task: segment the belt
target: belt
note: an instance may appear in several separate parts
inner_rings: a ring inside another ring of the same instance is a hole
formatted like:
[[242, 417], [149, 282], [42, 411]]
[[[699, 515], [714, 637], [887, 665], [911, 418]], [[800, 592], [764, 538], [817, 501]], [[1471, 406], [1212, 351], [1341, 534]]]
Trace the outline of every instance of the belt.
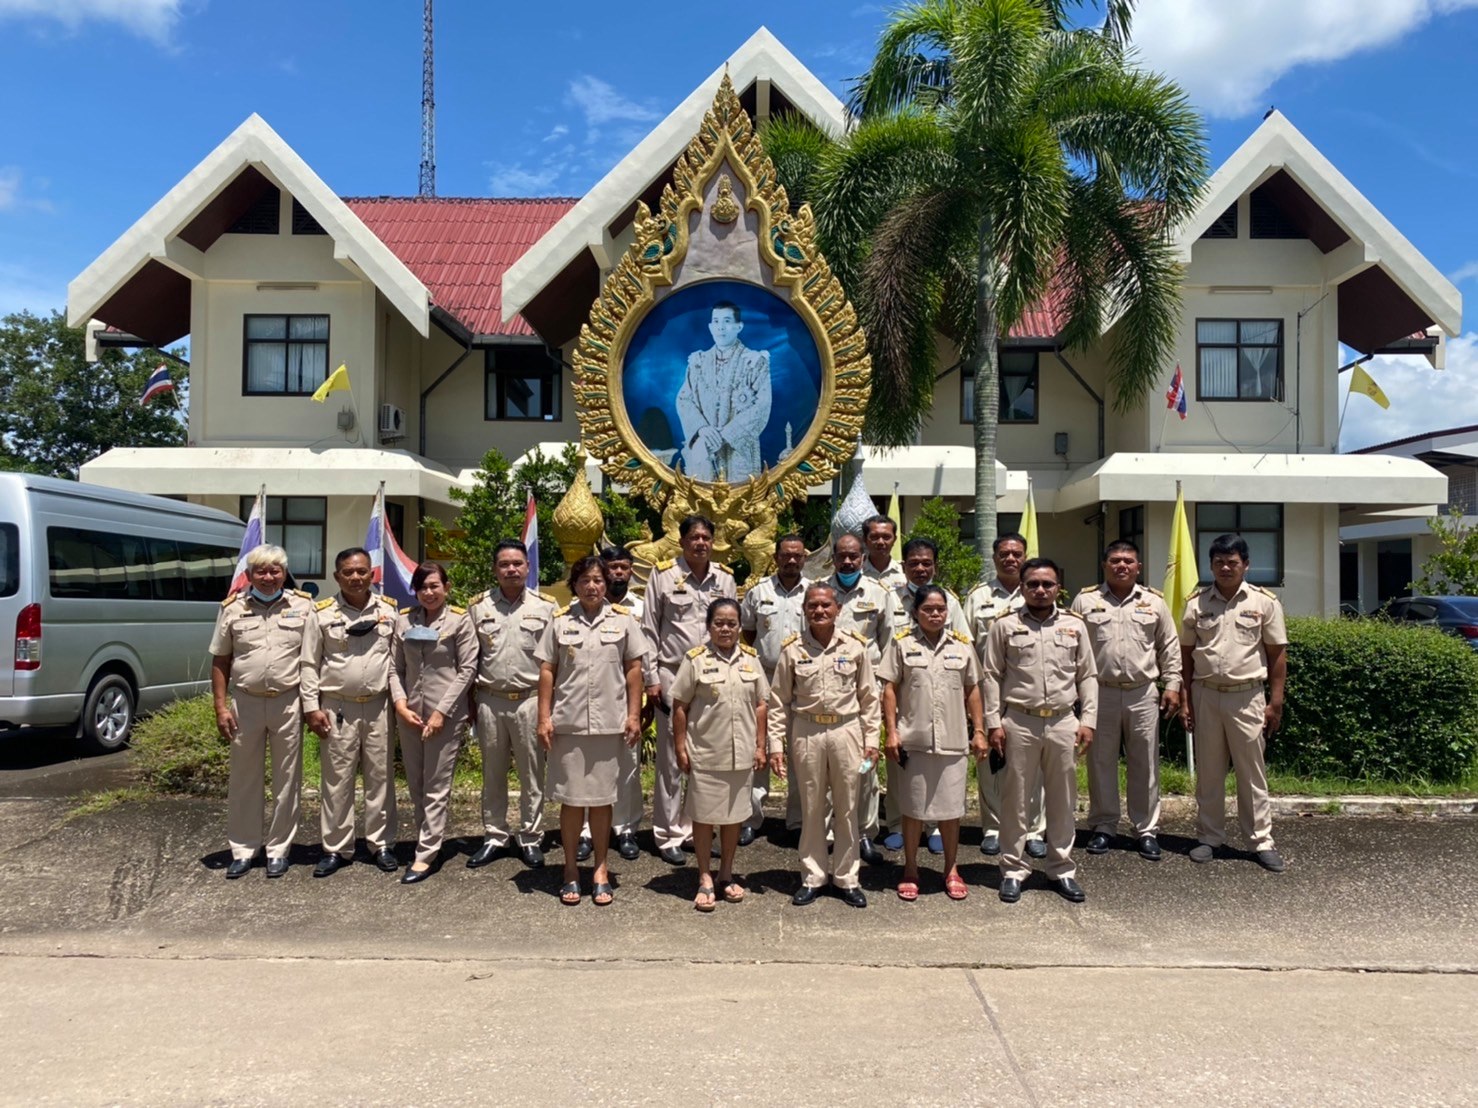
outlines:
[[817, 724], [830, 725], [849, 721], [857, 718], [857, 713], [838, 714], [834, 713], [813, 713], [795, 712], [795, 716], [800, 719], [806, 720]]
[[256, 698], [274, 698], [285, 695], [295, 695], [298, 690], [264, 691], [260, 692], [249, 690], [238, 686], [233, 688], [232, 691], [237, 694], [244, 694]]
[[478, 688], [478, 693], [513, 702], [521, 701], [537, 695], [537, 688], [518, 690], [497, 690], [486, 688]]
[[1123, 682], [1111, 681], [1100, 679], [1098, 683], [1101, 687], [1105, 687], [1123, 690], [1136, 690], [1142, 688], [1152, 683], [1148, 681], [1136, 682]]
[[1063, 716], [1071, 712], [1071, 707], [1058, 709], [1050, 708], [1038, 708], [1010, 703], [1006, 703], [1005, 708], [1036, 718], [1051, 719]]
[[340, 694], [326, 693], [321, 693], [320, 700], [334, 700], [345, 703], [365, 704], [379, 700], [386, 696], [385, 691], [375, 694], [360, 696], [348, 696]]
[[1263, 679], [1255, 679], [1232, 683], [1216, 683], [1210, 680], [1203, 679], [1202, 684], [1206, 687], [1219, 692], [1227, 693], [1244, 691], [1263, 687]]

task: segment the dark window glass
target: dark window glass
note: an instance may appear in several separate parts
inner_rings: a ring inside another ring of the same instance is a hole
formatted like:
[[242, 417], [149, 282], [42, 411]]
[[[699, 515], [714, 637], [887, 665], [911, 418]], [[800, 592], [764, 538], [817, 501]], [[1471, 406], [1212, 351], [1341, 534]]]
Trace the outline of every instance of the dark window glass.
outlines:
[[295, 197], [292, 202], [292, 235], [325, 235], [326, 231]]
[[155, 599], [185, 600], [183, 572], [178, 544], [173, 540], [149, 538], [146, 542]]
[[178, 545], [179, 557], [183, 578], [184, 599], [192, 601], [221, 601], [228, 594], [234, 577], [238, 551], [208, 544], [181, 541]]
[[542, 344], [506, 344], [487, 348], [486, 352], [485, 385], [485, 420], [538, 421], [559, 421], [561, 405], [561, 383], [560, 364]]
[[[51, 596], [59, 598], [172, 601], [177, 600], [219, 601], [227, 593], [237, 553], [229, 548], [76, 528], [47, 528], [47, 541]], [[192, 591], [191, 570], [204, 586]]]
[[227, 229], [227, 233], [263, 235], [274, 235], [278, 233], [280, 217], [280, 193], [275, 187], [268, 187], [252, 206]]
[[1283, 504], [1196, 504], [1195, 514], [1197, 561], [1200, 581], [1204, 584], [1211, 581], [1209, 554], [1210, 543], [1222, 534], [1229, 533], [1240, 535], [1248, 544], [1251, 565], [1245, 578], [1249, 583], [1267, 586], [1282, 586], [1284, 576]]
[[19, 537], [18, 528], [13, 524], [0, 522], [0, 597], [12, 596], [18, 591], [20, 566], [19, 557]]
[[1256, 239], [1300, 239], [1306, 237], [1302, 232], [1262, 187], [1252, 193], [1249, 199], [1250, 237]]
[[1237, 205], [1234, 201], [1208, 228], [1201, 237], [1205, 239], [1236, 239], [1238, 235], [1238, 220]]
[[1119, 510], [1119, 529], [1118, 538], [1132, 542], [1137, 546], [1140, 552], [1141, 571], [1139, 579], [1143, 581], [1145, 557], [1145, 525], [1146, 511], [1145, 506], [1141, 505]]
[[[264, 542], [281, 546], [287, 552], [289, 572], [297, 579], [326, 577], [326, 497], [272, 497], [266, 497], [266, 518], [264, 522]], [[243, 496], [240, 501], [239, 515], [244, 520], [249, 516], [255, 497]]]
[[[1007, 349], [1001, 351], [998, 358], [1000, 385], [998, 407], [998, 419], [1000, 423], [1036, 423], [1038, 419], [1039, 371], [1039, 352], [1029, 350]], [[974, 380], [972, 372], [962, 367], [961, 376], [961, 423], [974, 423]]]
[[1282, 397], [1282, 320], [1239, 320], [1199, 319], [1196, 324], [1198, 380], [1198, 398], [1202, 400], [1274, 400]]
[[243, 394], [248, 395], [311, 395], [328, 375], [329, 319], [327, 315], [253, 315], [244, 316]]

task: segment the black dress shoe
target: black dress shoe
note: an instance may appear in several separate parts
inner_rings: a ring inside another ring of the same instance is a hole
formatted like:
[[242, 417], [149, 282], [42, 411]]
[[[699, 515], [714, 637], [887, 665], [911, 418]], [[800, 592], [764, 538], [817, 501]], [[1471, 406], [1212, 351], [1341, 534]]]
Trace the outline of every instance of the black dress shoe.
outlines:
[[313, 878], [326, 878], [350, 864], [350, 860], [346, 859], [335, 853], [324, 855], [316, 865], [313, 872]]
[[617, 845], [617, 850], [620, 857], [628, 861], [635, 860], [640, 855], [640, 849], [635, 834], [629, 831], [618, 836]]
[[1112, 843], [1112, 838], [1109, 834], [1102, 832], [1095, 832], [1090, 838], [1086, 849], [1089, 854], [1100, 855], [1108, 852]]
[[806, 906], [812, 904], [820, 894], [820, 887], [803, 886], [792, 896], [792, 906]]
[[1268, 848], [1269, 849], [1256, 851], [1255, 857], [1257, 862], [1270, 872], [1281, 873], [1286, 867], [1284, 860], [1276, 849]]
[[1020, 900], [1021, 892], [1021, 883], [1018, 878], [1006, 877], [1001, 880], [999, 891], [999, 899], [1006, 903], [1014, 903]]
[[988, 834], [983, 839], [980, 848], [982, 854], [989, 856], [997, 856], [1000, 852], [1000, 844], [998, 835], [992, 834]]
[[374, 857], [374, 864], [382, 871], [388, 873], [395, 873], [399, 867], [398, 860], [392, 851], [387, 847], [379, 850]]
[[589, 838], [581, 837], [578, 841], [575, 854], [577, 862], [583, 862], [589, 860], [593, 852], [593, 846], [592, 842]]
[[546, 862], [540, 846], [531, 844], [520, 848], [519, 854], [524, 866], [534, 869], [542, 868]]
[[1060, 895], [1071, 902], [1080, 903], [1086, 899], [1086, 894], [1074, 878], [1064, 877], [1055, 880], [1055, 886]]
[[1155, 835], [1144, 835], [1138, 839], [1138, 852], [1143, 858], [1153, 861], [1160, 861], [1162, 857], [1162, 850]]
[[865, 908], [867, 904], [866, 896], [860, 887], [838, 889], [838, 894], [841, 900], [848, 905], [855, 908]]
[[885, 861], [885, 857], [870, 838], [865, 836], [860, 839], [860, 856], [862, 861], [870, 865], [876, 865], [881, 864]]
[[468, 868], [480, 868], [492, 862], [498, 855], [500, 851], [500, 846], [489, 841], [484, 841], [477, 850], [468, 860], [466, 864]]
[[756, 835], [755, 830], [747, 824], [741, 827], [737, 844], [741, 847], [746, 847], [750, 845], [755, 841]]
[[686, 863], [686, 857], [682, 849], [677, 846], [671, 846], [659, 849], [658, 854], [661, 859], [671, 865], [676, 866], [684, 866]]
[[286, 874], [289, 868], [289, 862], [286, 856], [268, 859], [266, 867], [266, 876], [269, 878], [275, 878], [280, 877]]
[[247, 874], [254, 864], [254, 858], [233, 858], [225, 870], [225, 878], [230, 879], [237, 879]]
[[1026, 853], [1031, 857], [1035, 859], [1040, 859], [1045, 858], [1047, 851], [1047, 847], [1044, 840], [1037, 838], [1035, 839], [1028, 839], [1026, 846]]
[[428, 868], [421, 871], [417, 871], [408, 867], [400, 879], [400, 883], [405, 884], [413, 884], [421, 882], [429, 878], [434, 873], [434, 868]]

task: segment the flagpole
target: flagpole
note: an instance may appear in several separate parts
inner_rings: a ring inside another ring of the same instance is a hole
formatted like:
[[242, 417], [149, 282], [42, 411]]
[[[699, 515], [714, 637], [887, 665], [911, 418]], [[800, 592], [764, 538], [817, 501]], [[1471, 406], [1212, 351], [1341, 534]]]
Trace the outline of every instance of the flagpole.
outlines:
[[[1336, 450], [1338, 450], [1338, 446], [1342, 433], [1343, 422], [1350, 399], [1350, 394], [1353, 390], [1352, 386], [1351, 388], [1347, 388], [1346, 394], [1342, 403], [1337, 427], [1336, 442]], [[1350, 382], [1353, 387], [1353, 377]]]

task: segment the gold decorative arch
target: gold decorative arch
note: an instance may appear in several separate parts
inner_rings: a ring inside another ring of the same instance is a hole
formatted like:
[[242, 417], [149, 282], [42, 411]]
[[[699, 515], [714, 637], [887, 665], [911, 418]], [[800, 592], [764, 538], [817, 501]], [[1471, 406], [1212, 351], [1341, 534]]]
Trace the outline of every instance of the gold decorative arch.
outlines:
[[[870, 362], [857, 313], [816, 243], [816, 223], [808, 204], [795, 212], [726, 73], [701, 127], [675, 165], [655, 213], [639, 201], [634, 222], [635, 239], [605, 280], [574, 350], [574, 386], [584, 450], [601, 462], [604, 473], [663, 511], [665, 534], [632, 548], [637, 557], [654, 562], [679, 550], [674, 522], [692, 511], [710, 516], [717, 524], [716, 557], [743, 554], [756, 574], [770, 571], [777, 514], [811, 487], [831, 479], [856, 450], [870, 389]], [[815, 343], [821, 366], [821, 390], [816, 416], [794, 448], [776, 465], [740, 484], [696, 481], [658, 459], [636, 434], [622, 399], [622, 373], [627, 350], [640, 322], [655, 305], [658, 289], [672, 286], [689, 251], [691, 220], [704, 210], [707, 185], [723, 172], [707, 215], [718, 223], [731, 223], [742, 215], [729, 173], [743, 189], [743, 209], [756, 212], [760, 259], [773, 276], [774, 289], [805, 322]]]

